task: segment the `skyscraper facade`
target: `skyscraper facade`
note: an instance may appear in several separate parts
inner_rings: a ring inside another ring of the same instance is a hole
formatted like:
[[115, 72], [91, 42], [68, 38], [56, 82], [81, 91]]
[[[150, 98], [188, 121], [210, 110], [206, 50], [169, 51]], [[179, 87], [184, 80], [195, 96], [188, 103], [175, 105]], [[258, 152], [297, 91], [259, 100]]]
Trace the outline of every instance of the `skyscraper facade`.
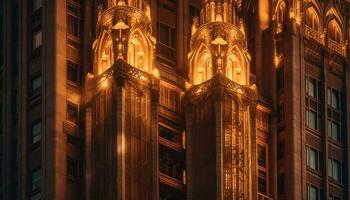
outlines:
[[161, 200], [279, 200], [346, 200], [350, 198], [349, 172], [350, 88], [349, 69], [350, 1], [346, 0], [97, 0], [2, 0], [0, 7], [0, 200], [80, 199]]

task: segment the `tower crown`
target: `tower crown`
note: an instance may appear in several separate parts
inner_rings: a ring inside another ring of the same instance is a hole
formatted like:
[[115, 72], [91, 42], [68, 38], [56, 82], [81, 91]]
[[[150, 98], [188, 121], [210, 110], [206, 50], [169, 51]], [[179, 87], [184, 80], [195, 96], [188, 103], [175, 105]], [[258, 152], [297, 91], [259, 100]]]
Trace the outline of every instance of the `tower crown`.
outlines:
[[149, 1], [147, 0], [107, 0], [101, 9], [101, 4], [98, 11], [98, 20], [96, 33], [97, 37], [93, 45], [95, 56], [94, 72], [97, 74], [101, 74], [113, 65], [116, 60], [125, 60], [128, 64], [145, 72], [151, 73], [153, 71], [154, 61], [155, 39], [152, 35]]
[[239, 84], [249, 86], [249, 65], [250, 57], [247, 49], [247, 45], [243, 23], [243, 19], [238, 14], [242, 6], [240, 0], [202, 0], [202, 9], [200, 15], [200, 22], [197, 17], [194, 19], [192, 27], [192, 35], [190, 44], [189, 59], [189, 74], [190, 82], [195, 85], [200, 84], [208, 80], [217, 73], [223, 73], [226, 77]]

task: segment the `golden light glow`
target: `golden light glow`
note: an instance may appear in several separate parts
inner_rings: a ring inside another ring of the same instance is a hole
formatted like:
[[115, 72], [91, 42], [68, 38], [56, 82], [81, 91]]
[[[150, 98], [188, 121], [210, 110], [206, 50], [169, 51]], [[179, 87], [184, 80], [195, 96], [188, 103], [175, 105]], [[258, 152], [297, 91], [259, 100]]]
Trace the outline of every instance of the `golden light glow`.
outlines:
[[158, 69], [156, 68], [154, 68], [152, 72], [152, 73], [154, 77], [159, 79], [160, 77], [160, 73]]

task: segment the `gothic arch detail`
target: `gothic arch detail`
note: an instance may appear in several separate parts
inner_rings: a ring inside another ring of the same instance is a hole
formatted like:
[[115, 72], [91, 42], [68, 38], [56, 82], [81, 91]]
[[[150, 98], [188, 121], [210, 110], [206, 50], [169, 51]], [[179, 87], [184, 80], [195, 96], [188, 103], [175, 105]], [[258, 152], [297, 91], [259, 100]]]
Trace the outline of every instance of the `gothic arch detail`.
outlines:
[[97, 65], [97, 74], [101, 74], [102, 73], [110, 67], [114, 62], [114, 56], [113, 49], [112, 38], [110, 34], [108, 32], [104, 31], [101, 35], [97, 49], [97, 55], [96, 53], [97, 59], [96, 57]]
[[244, 85], [248, 84], [247, 83], [247, 76], [248, 72], [247, 68], [249, 67], [242, 54], [240, 50], [235, 46], [233, 48], [229, 49], [227, 53], [227, 57], [225, 73], [226, 77], [234, 81], [239, 84]]
[[151, 53], [152, 49], [150, 49], [150, 45], [147, 40], [143, 33], [138, 29], [134, 29], [136, 30], [132, 31], [129, 37], [128, 43], [127, 60], [128, 63], [133, 66], [144, 71], [148, 72], [150, 71], [151, 61]]
[[193, 75], [192, 79], [194, 84], [199, 84], [205, 81], [210, 79], [213, 75], [212, 57], [209, 48], [204, 44], [202, 44], [196, 54], [194, 58], [192, 69], [193, 69]]

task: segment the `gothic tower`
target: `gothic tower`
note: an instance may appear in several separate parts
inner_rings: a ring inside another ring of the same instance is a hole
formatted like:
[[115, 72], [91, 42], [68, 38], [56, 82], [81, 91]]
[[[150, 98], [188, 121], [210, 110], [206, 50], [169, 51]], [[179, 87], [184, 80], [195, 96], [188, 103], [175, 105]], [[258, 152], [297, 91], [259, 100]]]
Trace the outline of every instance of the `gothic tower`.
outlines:
[[255, 115], [257, 103], [255, 85], [250, 79], [250, 61], [244, 27], [244, 21], [241, 13], [243, 8], [241, 0], [203, 0], [200, 15], [200, 20], [195, 19], [192, 26], [192, 33], [188, 58], [189, 64], [189, 88], [186, 92], [187, 149], [188, 193], [188, 199], [256, 199], [256, 186], [253, 174], [254, 170], [251, 163], [256, 158], [253, 149], [255, 145]]
[[96, 34], [96, 39], [93, 44], [94, 56], [93, 74], [88, 74], [86, 88], [87, 105], [86, 112], [86, 144], [86, 171], [87, 177], [93, 177], [87, 181], [87, 194], [93, 199], [156, 199], [158, 194], [158, 177], [157, 173], [158, 151], [157, 138], [158, 121], [157, 117], [159, 80], [157, 71], [154, 67], [154, 60], [155, 40], [152, 36], [150, 9], [149, 2], [144, 0], [110, 0], [98, 5], [98, 18]]

